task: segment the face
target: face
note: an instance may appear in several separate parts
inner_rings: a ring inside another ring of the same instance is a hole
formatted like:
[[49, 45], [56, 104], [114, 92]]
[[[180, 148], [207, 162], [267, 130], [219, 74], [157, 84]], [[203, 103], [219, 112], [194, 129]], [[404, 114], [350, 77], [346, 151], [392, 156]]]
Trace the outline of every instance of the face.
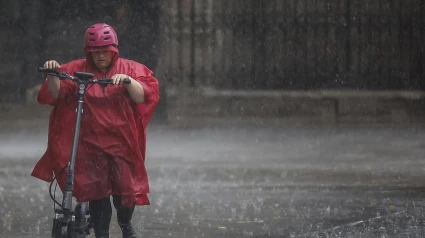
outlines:
[[100, 49], [97, 51], [91, 52], [91, 56], [95, 65], [100, 69], [106, 69], [110, 64], [112, 60], [113, 54], [113, 52], [109, 50], [105, 49]]

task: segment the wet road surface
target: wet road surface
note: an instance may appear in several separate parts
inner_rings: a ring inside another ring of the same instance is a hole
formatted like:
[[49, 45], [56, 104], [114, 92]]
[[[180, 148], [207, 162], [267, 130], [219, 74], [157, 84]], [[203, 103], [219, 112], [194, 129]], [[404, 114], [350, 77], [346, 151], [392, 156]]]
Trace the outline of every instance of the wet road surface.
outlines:
[[[423, 179], [425, 172], [425, 128], [418, 126], [350, 126], [316, 128], [311, 126], [281, 128], [238, 128], [230, 127], [199, 129], [180, 129], [154, 126], [149, 129], [147, 165], [151, 189], [151, 206], [137, 207], [133, 221], [140, 237], [425, 237], [425, 192]], [[48, 184], [33, 178], [29, 175], [34, 165], [46, 148], [46, 129], [21, 129], [0, 131], [0, 225], [0, 237], [50, 237], [53, 209], [53, 204], [48, 194]], [[111, 237], [122, 237], [114, 216], [111, 225]]]

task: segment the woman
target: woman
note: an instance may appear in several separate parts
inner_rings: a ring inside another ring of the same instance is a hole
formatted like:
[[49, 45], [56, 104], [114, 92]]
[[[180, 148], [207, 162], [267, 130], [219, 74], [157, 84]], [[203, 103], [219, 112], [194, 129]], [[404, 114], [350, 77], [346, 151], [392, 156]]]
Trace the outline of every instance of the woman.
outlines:
[[[54, 69], [72, 74], [77, 71], [93, 73], [95, 78], [111, 78], [115, 85], [106, 87], [95, 84], [88, 87], [86, 92], [75, 169], [75, 177], [73, 194], [79, 203], [89, 201], [90, 215], [94, 225], [94, 230], [96, 237], [109, 237], [109, 226], [112, 214], [110, 195], [116, 208], [118, 221], [123, 233], [123, 237], [136, 237], [131, 221], [135, 205], [148, 205], [149, 184], [145, 166], [146, 127], [159, 101], [159, 87], [158, 82], [147, 67], [134, 61], [120, 58], [118, 48], [118, 39], [114, 29], [107, 24], [99, 23], [88, 28], [85, 35], [85, 59], [75, 60], [62, 65], [54, 60], [45, 61], [44, 68]], [[46, 151], [33, 170], [31, 175], [48, 182], [52, 181], [52, 172], [56, 174], [69, 162], [76, 115], [75, 111], [77, 106], [77, 86], [71, 80], [61, 80], [54, 76], [47, 76], [46, 80], [41, 87], [38, 96], [39, 103], [54, 106], [50, 116], [49, 125], [48, 146]], [[58, 178], [58, 182], [62, 190], [66, 179], [66, 173], [62, 173]], [[126, 77], [132, 80], [130, 84], [121, 84]]]

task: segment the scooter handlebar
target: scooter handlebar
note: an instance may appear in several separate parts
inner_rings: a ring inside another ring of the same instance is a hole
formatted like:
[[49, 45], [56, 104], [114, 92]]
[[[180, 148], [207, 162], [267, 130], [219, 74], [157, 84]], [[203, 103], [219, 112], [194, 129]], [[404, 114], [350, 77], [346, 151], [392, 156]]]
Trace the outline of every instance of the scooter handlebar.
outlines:
[[43, 67], [39, 67], [38, 66], [37, 71], [43, 73], [48, 73], [59, 74], [59, 72], [57, 70], [44, 68]]
[[[38, 66], [37, 71], [42, 73], [54, 75], [60, 78], [60, 79], [64, 79], [68, 78], [74, 81], [81, 81], [79, 79], [67, 74], [66, 73], [57, 71], [58, 70], [43, 68], [44, 67], [39, 67]], [[86, 81], [85, 79], [83, 82], [88, 83], [97, 83], [105, 85], [108, 84], [112, 84], [112, 79], [108, 78], [104, 78], [106, 79], [98, 79]], [[132, 81], [128, 78], [123, 80], [123, 84], [130, 84], [131, 82]], [[86, 75], [89, 73], [79, 72], [75, 72], [76, 76]]]
[[[105, 78], [103, 79], [97, 79], [93, 80], [94, 83], [105, 84], [113, 84], [112, 81], [113, 80], [109, 78]], [[125, 84], [130, 84], [131, 82], [132, 81], [128, 78], [124, 79], [122, 83]]]

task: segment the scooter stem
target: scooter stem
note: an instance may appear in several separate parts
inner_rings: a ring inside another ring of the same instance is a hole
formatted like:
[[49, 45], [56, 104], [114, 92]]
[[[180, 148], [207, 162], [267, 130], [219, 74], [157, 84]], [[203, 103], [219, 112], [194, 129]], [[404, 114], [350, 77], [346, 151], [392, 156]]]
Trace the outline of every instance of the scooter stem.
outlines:
[[63, 200], [63, 208], [68, 211], [72, 209], [72, 194], [74, 182], [74, 173], [75, 163], [78, 146], [79, 135], [81, 123], [81, 119], [83, 111], [84, 96], [86, 85], [84, 84], [79, 84], [78, 87], [79, 88], [78, 97], [77, 116], [75, 124], [75, 128], [72, 147], [70, 164], [69, 164], [67, 177], [64, 191]]

